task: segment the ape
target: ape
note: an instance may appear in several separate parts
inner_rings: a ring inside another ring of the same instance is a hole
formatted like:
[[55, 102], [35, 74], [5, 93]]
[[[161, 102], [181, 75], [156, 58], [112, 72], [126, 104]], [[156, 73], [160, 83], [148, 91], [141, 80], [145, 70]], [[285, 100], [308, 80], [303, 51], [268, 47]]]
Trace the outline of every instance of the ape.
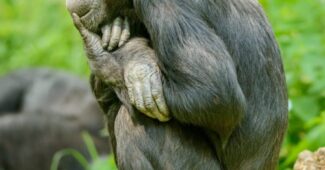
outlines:
[[[109, 129], [119, 168], [126, 169], [275, 169], [281, 144], [287, 123], [287, 95], [282, 63], [279, 50], [272, 31], [261, 7], [256, 0], [211, 0], [205, 1], [189, 0], [185, 1], [181, 0], [121, 0], [117, 2], [106, 0], [106, 18], [117, 15], [126, 16], [123, 11], [135, 11], [135, 15], [144, 26], [149, 35], [138, 34], [137, 36], [149, 39], [150, 45], [143, 40], [134, 38], [113, 52], [109, 52], [104, 49], [97, 35], [89, 31], [83, 24], [83, 17], [79, 18], [75, 13], [73, 16], [74, 22], [83, 38], [92, 73], [92, 85], [96, 95], [103, 109], [107, 114], [108, 123], [112, 125]], [[155, 98], [155, 96], [141, 96], [147, 93], [132, 93], [137, 96], [128, 95], [131, 87], [143, 86], [139, 89], [146, 92], [148, 84], [158, 85], [160, 80], [156, 79], [142, 83], [128, 81], [135, 71], [140, 71], [138, 79], [142, 80], [153, 75], [160, 75], [156, 70], [154, 60], [161, 70], [161, 79], [164, 97], [172, 119], [168, 122], [160, 122], [145, 116], [132, 107], [131, 103], [143, 113], [141, 103], [148, 98]], [[129, 69], [131, 64], [134, 69]], [[134, 103], [131, 98], [136, 98]]]
[[[26, 114], [5, 115], [0, 118], [0, 170], [49, 170], [52, 160], [53, 155], [58, 151], [63, 149], [70, 148], [76, 149], [90, 160], [91, 160], [80, 133], [87, 129], [79, 124], [76, 120], [71, 120], [61, 117], [63, 116], [52, 114], [44, 114], [30, 113]], [[81, 170], [84, 168], [74, 158], [67, 156], [60, 161], [59, 170]], [[97, 148], [101, 150], [99, 154], [107, 154], [108, 149], [107, 141], [98, 135], [91, 134], [92, 138]]]
[[58, 114], [65, 117], [74, 116], [80, 118], [79, 122], [83, 122], [85, 125], [87, 124], [95, 130], [103, 128], [101, 111], [95, 100], [87, 82], [75, 76], [62, 71], [53, 70], [44, 68], [37, 68], [33, 69], [23, 69], [12, 72], [0, 78], [0, 115], [8, 113], [14, 114], [15, 113], [19, 113]]
[[[57, 71], [43, 68], [44, 69], [24, 69], [12, 72], [0, 78], [0, 169], [11, 170], [40, 170], [49, 169], [54, 153], [62, 149], [68, 148], [72, 148], [76, 149], [86, 156], [88, 156], [88, 152], [81, 137], [81, 131], [88, 131], [94, 140], [101, 154], [108, 154], [110, 149], [107, 143], [107, 137], [100, 136], [99, 132], [104, 128], [102, 118], [101, 111], [86, 81], [84, 81], [77, 77], [61, 71]], [[83, 169], [77, 161], [70, 157], [66, 157], [60, 164], [60, 169]]]

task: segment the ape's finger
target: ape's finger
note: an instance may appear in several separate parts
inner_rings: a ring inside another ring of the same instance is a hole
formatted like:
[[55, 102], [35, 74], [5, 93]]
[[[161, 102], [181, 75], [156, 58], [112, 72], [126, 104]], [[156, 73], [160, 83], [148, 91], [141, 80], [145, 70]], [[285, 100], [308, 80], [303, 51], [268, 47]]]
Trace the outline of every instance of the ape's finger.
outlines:
[[75, 26], [83, 37], [85, 33], [86, 35], [88, 30], [84, 27], [84, 26], [81, 21], [80, 17], [75, 13], [72, 13], [72, 16], [73, 22]]
[[122, 19], [119, 17], [115, 19], [112, 26], [111, 38], [109, 44], [108, 49], [109, 51], [112, 50], [118, 46], [119, 41], [121, 34], [122, 23]]
[[167, 121], [171, 119], [168, 108], [163, 94], [162, 84], [161, 79], [159, 75], [160, 74], [153, 74], [150, 79], [151, 86], [151, 90], [152, 96], [158, 108], [160, 113], [162, 114], [164, 119], [159, 121]]
[[123, 45], [130, 37], [130, 28], [128, 18], [126, 17], [123, 23], [123, 28], [120, 39], [118, 46], [119, 47]]
[[100, 41], [101, 43], [100, 37], [96, 34], [91, 32], [87, 29], [84, 26], [81, 21], [80, 17], [75, 13], [72, 14], [73, 21], [76, 27], [79, 31], [84, 41], [86, 47], [91, 49], [88, 50], [93, 50], [98, 51], [100, 46], [101, 46]]
[[144, 101], [142, 93], [143, 86], [142, 88], [141, 84], [142, 83], [136, 82], [134, 88], [133, 87], [134, 93], [133, 95], [135, 99], [135, 107], [144, 114], [148, 116], [148, 117], [155, 118], [150, 112], [147, 112], [144, 106]]
[[137, 82], [137, 83], [134, 84], [133, 90], [133, 94], [135, 102], [135, 106], [138, 110], [143, 111], [144, 111], [144, 102], [142, 96], [141, 88], [141, 84]]
[[131, 104], [133, 105], [137, 104], [135, 102], [134, 93], [134, 89], [132, 85], [129, 81], [126, 80], [125, 82], [127, 89], [128, 94]]
[[150, 81], [149, 79], [145, 79], [148, 81], [143, 82], [142, 85], [143, 85], [142, 89], [142, 93], [144, 101], [145, 110], [145, 114], [150, 115], [154, 118], [159, 119], [157, 120], [163, 119], [163, 116], [159, 111], [153, 98], [151, 92]]
[[109, 24], [107, 24], [101, 28], [102, 36], [102, 45], [104, 49], [106, 49], [109, 43], [111, 36], [111, 25]]

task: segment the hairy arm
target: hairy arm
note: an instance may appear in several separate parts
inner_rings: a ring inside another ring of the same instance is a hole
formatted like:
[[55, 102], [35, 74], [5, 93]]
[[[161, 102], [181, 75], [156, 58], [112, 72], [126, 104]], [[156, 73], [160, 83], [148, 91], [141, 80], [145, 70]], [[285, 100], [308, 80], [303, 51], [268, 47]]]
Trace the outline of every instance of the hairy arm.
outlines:
[[[92, 80], [92, 84], [97, 98], [100, 98], [99, 103], [105, 112], [107, 112], [107, 107], [111, 105], [109, 101], [114, 101], [114, 96], [110, 97], [109, 94], [114, 94], [114, 90], [118, 92], [115, 94], [123, 94], [120, 98], [124, 103], [128, 103], [127, 98], [129, 97], [131, 103], [140, 111], [150, 117], [162, 121], [168, 121], [170, 118], [168, 114], [168, 110], [162, 94], [162, 88], [160, 76], [160, 71], [155, 60], [154, 53], [150, 48], [146, 40], [142, 38], [135, 38], [126, 43], [132, 34], [133, 37], [148, 37], [145, 27], [138, 19], [133, 8], [130, 0], [122, 0], [118, 1], [110, 0], [105, 1], [79, 0], [67, 0], [67, 7], [74, 20], [75, 25], [83, 37], [85, 48], [93, 75]], [[128, 96], [123, 93], [126, 89], [120, 90], [123, 86], [127, 87]], [[109, 86], [109, 88], [104, 87]]]
[[[86, 52], [91, 70], [95, 78], [92, 78], [92, 85], [97, 99], [102, 98], [97, 94], [104, 94], [104, 98], [114, 101], [114, 96], [106, 96], [114, 91], [118, 99], [128, 108], [130, 113], [133, 113], [132, 104], [143, 113], [150, 117], [164, 122], [170, 119], [163, 95], [160, 75], [160, 71], [156, 63], [154, 55], [155, 55], [151, 48], [149, 48], [148, 41], [143, 38], [133, 38], [114, 52], [108, 52], [102, 45], [102, 40], [97, 34], [90, 31], [84, 26], [77, 14], [73, 13], [72, 16], [76, 27], [79, 31], [83, 39]], [[107, 107], [110, 103], [98, 101], [105, 113], [107, 111]], [[113, 23], [112, 35], [114, 38], [114, 25]], [[102, 90], [104, 88], [107, 90]]]
[[246, 106], [245, 98], [238, 82], [234, 63], [223, 42], [199, 15], [197, 7], [191, 6], [191, 2], [178, 0], [134, 0], [135, 9], [140, 18], [145, 25], [150, 35], [153, 46], [158, 59], [160, 68], [163, 74], [163, 88], [167, 105], [173, 117], [182, 122], [201, 126], [216, 131], [224, 139], [228, 138], [233, 130], [238, 124], [244, 115]]

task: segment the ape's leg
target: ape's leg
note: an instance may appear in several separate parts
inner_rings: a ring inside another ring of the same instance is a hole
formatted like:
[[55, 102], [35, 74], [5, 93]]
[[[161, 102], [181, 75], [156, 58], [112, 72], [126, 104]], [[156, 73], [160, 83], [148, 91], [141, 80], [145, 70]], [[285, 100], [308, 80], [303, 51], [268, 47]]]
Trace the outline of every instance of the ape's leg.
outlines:
[[[100, 77], [92, 76], [92, 86], [96, 96], [106, 115], [108, 122], [109, 132], [111, 141], [118, 165], [119, 169], [220, 169], [215, 151], [203, 131], [197, 129], [197, 127], [185, 126], [173, 120], [167, 123], [162, 123], [156, 120], [150, 118], [132, 108], [125, 89], [121, 88], [116, 88], [109, 87]], [[124, 105], [117, 114], [116, 106], [121, 103], [116, 98], [117, 96], [113, 92], [113, 88]], [[138, 64], [146, 65], [147, 55], [143, 55], [142, 58], [137, 58]], [[130, 50], [128, 54], [138, 54], [137, 51]], [[127, 44], [122, 50], [128, 51], [129, 46]], [[108, 66], [103, 69], [109, 69]], [[126, 110], [133, 111], [130, 113]]]
[[115, 124], [116, 148], [117, 151], [116, 156], [118, 165], [120, 169], [191, 169], [211, 169], [216, 170], [221, 169], [214, 150], [206, 138], [204, 132], [195, 127], [185, 126], [173, 120], [167, 123], [161, 123], [155, 120], [149, 118], [142, 114], [136, 114], [135, 118], [131, 117], [126, 108], [122, 106], [115, 120]]

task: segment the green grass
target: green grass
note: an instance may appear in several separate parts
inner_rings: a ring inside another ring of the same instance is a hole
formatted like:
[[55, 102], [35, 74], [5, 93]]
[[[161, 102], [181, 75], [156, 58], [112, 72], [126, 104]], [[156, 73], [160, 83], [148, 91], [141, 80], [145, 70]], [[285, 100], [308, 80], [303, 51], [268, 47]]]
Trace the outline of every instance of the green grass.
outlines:
[[90, 155], [91, 160], [89, 162], [86, 158], [86, 157], [76, 150], [74, 149], [64, 149], [57, 152], [53, 157], [52, 163], [50, 169], [51, 170], [58, 170], [58, 168], [60, 164], [61, 159], [66, 156], [70, 156], [77, 160], [80, 165], [86, 170], [117, 170], [117, 169], [114, 162], [114, 157], [112, 156], [105, 157], [101, 158], [97, 151], [95, 146], [91, 137], [87, 132], [83, 132], [82, 135], [84, 141], [88, 151]]
[[[282, 51], [285, 68], [290, 100], [292, 105], [289, 117], [289, 128], [281, 152], [281, 158], [279, 164], [279, 169], [290, 169], [299, 152], [305, 149], [315, 150], [317, 148], [325, 145], [325, 69], [324, 65], [325, 61], [325, 0], [319, 0], [308, 1], [304, 0], [261, 0], [267, 14], [273, 27]], [[89, 73], [80, 37], [74, 28], [69, 15], [65, 8], [64, 1], [54, 0], [35, 0], [31, 1], [11, 0], [1, 0], [0, 6], [0, 74], [22, 67], [33, 67], [44, 66], [62, 69], [70, 71], [86, 77]]]

